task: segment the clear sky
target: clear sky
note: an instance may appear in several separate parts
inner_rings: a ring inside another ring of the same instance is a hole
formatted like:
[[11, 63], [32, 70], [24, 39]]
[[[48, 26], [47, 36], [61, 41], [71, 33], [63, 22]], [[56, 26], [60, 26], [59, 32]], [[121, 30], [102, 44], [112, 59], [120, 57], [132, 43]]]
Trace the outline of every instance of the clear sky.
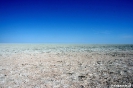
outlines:
[[85, 43], [98, 44], [105, 43], [109, 44], [112, 43], [123, 44], [128, 43], [133, 44], [133, 0], [0, 0], [0, 43]]

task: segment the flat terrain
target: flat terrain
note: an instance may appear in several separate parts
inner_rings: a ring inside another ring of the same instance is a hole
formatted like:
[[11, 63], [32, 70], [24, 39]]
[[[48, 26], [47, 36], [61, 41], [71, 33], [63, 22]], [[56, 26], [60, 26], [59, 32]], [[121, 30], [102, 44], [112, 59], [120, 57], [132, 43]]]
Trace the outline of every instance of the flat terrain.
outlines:
[[25, 44], [0, 44], [0, 88], [97, 88], [109, 88], [115, 86], [122, 85], [133, 86], [133, 45], [78, 45], [66, 44], [62, 45], [58, 44]]

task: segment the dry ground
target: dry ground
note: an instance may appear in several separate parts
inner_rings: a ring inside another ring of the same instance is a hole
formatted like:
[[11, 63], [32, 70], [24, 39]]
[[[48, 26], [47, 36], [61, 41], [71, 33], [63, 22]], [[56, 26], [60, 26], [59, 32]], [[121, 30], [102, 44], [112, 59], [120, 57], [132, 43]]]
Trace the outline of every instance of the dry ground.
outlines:
[[[0, 61], [0, 88], [97, 88], [110, 88], [112, 84], [113, 85], [124, 85], [129, 83], [133, 84], [133, 52], [131, 51], [109, 51], [92, 51], [82, 50], [82, 47], [80, 50], [72, 51], [70, 50], [66, 51], [68, 52], [59, 50], [61, 52], [54, 52], [50, 51], [44, 52], [40, 51], [38, 52], [39, 49], [35, 49], [32, 51], [25, 49], [21, 48], [19, 52], [17, 48], [11, 48], [7, 47], [2, 48], [1, 46]], [[59, 47], [55, 48], [58, 50]], [[25, 52], [20, 52], [20, 51], [24, 51]]]

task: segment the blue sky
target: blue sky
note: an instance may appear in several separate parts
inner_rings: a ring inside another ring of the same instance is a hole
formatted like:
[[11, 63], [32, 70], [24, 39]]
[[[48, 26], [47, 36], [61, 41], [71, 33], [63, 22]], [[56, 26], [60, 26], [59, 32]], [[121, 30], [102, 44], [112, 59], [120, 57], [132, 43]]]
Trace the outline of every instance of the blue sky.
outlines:
[[82, 43], [99, 44], [103, 43], [106, 44], [114, 43], [115, 44], [133, 44], [133, 0], [0, 0], [0, 43]]

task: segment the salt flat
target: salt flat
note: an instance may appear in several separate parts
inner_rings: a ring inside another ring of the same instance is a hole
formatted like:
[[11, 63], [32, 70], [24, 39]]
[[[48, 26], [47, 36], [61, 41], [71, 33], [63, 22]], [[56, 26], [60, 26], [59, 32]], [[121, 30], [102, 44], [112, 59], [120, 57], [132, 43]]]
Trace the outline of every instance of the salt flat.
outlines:
[[129, 44], [125, 45], [98, 45], [76, 44], [25, 44], [0, 44], [0, 87], [3, 88], [97, 88], [108, 88], [112, 86], [113, 85], [126, 85], [133, 84], [133, 45]]

